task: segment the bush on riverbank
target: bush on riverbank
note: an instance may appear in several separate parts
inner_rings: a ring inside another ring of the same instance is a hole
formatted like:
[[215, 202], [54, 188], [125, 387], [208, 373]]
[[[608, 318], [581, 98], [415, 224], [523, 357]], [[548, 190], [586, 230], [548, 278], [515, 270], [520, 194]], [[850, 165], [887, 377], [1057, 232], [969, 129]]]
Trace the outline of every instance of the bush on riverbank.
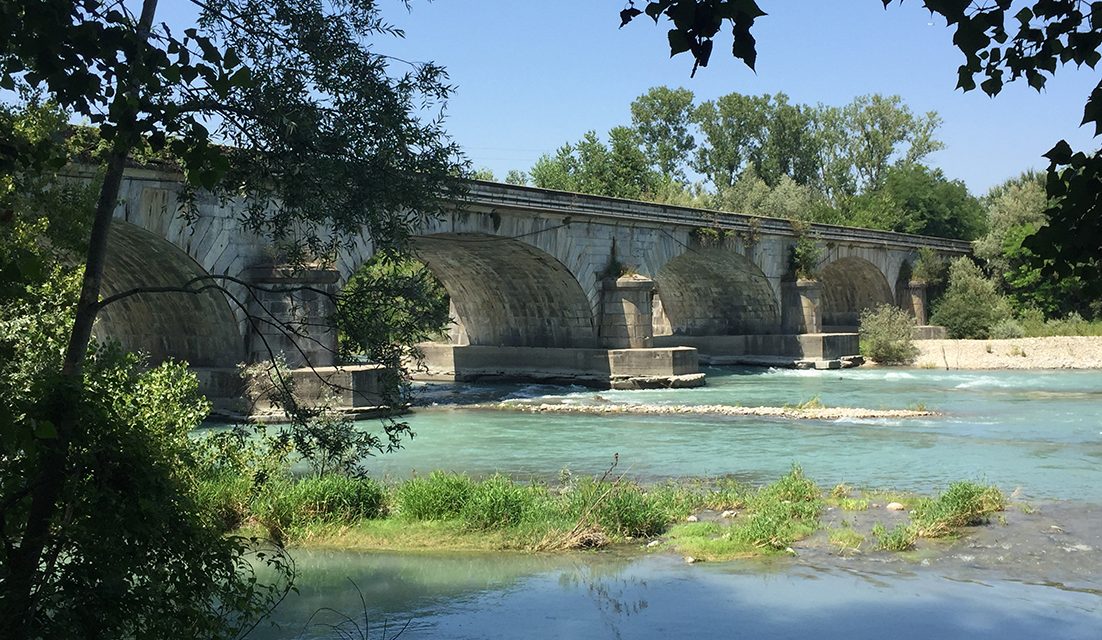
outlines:
[[870, 358], [879, 364], [892, 365], [901, 365], [913, 363], [919, 352], [913, 341], [915, 322], [914, 318], [895, 305], [886, 304], [863, 311], [860, 316], [860, 350], [863, 355]]
[[941, 300], [936, 306], [930, 320], [932, 324], [945, 326], [952, 339], [986, 339], [990, 337], [992, 328], [1001, 321], [1012, 319], [1012, 313], [1009, 301], [997, 291], [995, 284], [984, 276], [981, 270], [969, 258], [961, 257], [951, 262], [948, 288]]

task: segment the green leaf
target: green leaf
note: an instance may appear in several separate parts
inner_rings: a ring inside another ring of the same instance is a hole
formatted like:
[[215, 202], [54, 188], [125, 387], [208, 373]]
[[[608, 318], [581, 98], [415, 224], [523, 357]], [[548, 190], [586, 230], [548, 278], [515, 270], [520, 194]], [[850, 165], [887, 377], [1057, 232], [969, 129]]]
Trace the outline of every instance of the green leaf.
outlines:
[[958, 82], [956, 87], [966, 92], [969, 91], [974, 90], [977, 86], [974, 79], [973, 74], [967, 67], [962, 65], [958, 70]]
[[1061, 140], [1049, 151], [1042, 156], [1051, 161], [1055, 165], [1065, 165], [1069, 163], [1073, 154], [1073, 150], [1065, 140]]
[[624, 27], [632, 21], [636, 17], [643, 12], [632, 6], [620, 12], [621, 23], [620, 28]]
[[683, 31], [676, 29], [672, 29], [668, 31], [668, 39], [671, 53], [670, 57], [689, 50], [691, 46], [689, 39]]
[[38, 439], [57, 439], [57, 431], [53, 423], [47, 420], [36, 420], [32, 419], [34, 437]]
[[1081, 125], [1090, 123], [1094, 123], [1096, 136], [1102, 134], [1102, 85], [1098, 85], [1092, 92], [1084, 108], [1084, 116]]
[[1039, 72], [1033, 69], [1029, 69], [1026, 71], [1027, 81], [1030, 86], [1039, 91], [1045, 86], [1046, 78]]

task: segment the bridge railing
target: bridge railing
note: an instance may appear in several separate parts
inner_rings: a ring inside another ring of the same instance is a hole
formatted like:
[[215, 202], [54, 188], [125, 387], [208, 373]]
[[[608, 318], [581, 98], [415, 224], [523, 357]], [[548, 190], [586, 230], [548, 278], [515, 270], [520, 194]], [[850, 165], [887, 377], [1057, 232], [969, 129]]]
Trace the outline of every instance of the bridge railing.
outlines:
[[[506, 208], [520, 212], [527, 211], [572, 216], [582, 215], [619, 221], [629, 221], [692, 228], [706, 227], [745, 233], [749, 232], [793, 237], [797, 235], [791, 223], [784, 219], [701, 209], [666, 204], [650, 203], [624, 199], [481, 181], [470, 181], [467, 198], [459, 205], [480, 208]], [[933, 249], [946, 253], [969, 254], [973, 249], [969, 241], [825, 224], [812, 224], [810, 230], [823, 241], [839, 241], [886, 246]]]

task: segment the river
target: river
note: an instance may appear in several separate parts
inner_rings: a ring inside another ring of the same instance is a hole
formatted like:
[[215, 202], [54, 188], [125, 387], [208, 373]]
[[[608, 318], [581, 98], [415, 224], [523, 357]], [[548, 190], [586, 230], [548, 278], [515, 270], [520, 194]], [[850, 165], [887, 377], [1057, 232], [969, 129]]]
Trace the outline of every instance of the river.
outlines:
[[[365, 612], [354, 584], [364, 593], [372, 638], [390, 637], [408, 621], [402, 638], [663, 638], [681, 636], [861, 638], [1102, 638], [1102, 372], [973, 372], [903, 369], [812, 371], [709, 368], [707, 387], [691, 390], [605, 391], [534, 385], [426, 385], [420, 389], [425, 408], [408, 418], [417, 437], [400, 452], [371, 461], [373, 474], [396, 478], [440, 468], [482, 474], [498, 471], [520, 478], [555, 478], [563, 471], [599, 474], [618, 454], [620, 471], [645, 483], [674, 477], [730, 475], [752, 483], [768, 483], [797, 462], [823, 488], [837, 483], [933, 493], [962, 478], [993, 483], [1032, 505], [1029, 510], [1007, 512], [1008, 526], [995, 523], [931, 553], [901, 555], [869, 551], [850, 558], [809, 548], [792, 557], [725, 563], [686, 564], [680, 557], [635, 550], [561, 555], [405, 554], [297, 551], [300, 593], [291, 595], [257, 636], [263, 638], [341, 638], [336, 629], [306, 622], [314, 611], [328, 607], [363, 620]], [[540, 414], [468, 408], [473, 402], [794, 405], [816, 399], [828, 406], [931, 409], [942, 414], [932, 418], [817, 421], [724, 416]], [[317, 620], [332, 624], [339, 619], [325, 612]]]

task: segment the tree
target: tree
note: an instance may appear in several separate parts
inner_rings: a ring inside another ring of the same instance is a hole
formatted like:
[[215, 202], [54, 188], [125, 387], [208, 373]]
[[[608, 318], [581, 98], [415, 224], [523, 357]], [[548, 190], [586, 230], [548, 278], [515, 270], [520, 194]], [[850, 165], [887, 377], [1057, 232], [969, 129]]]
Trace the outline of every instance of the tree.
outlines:
[[[1102, 58], [1102, 21], [1096, 13], [1096, 3], [1044, 0], [1027, 3], [924, 0], [922, 5], [933, 14], [940, 15], [954, 31], [953, 42], [966, 59], [958, 69], [958, 87], [967, 92], [978, 87], [992, 97], [1000, 93], [1005, 83], [1023, 80], [1040, 92], [1059, 66], [1070, 63], [1094, 68]], [[1091, 153], [1076, 152], [1064, 141], [1058, 142], [1045, 156], [1049, 161], [1046, 190], [1050, 199], [1047, 224], [1025, 240], [1024, 246], [1032, 252], [1032, 263], [1052, 277], [1080, 277], [1095, 294], [1102, 294], [1102, 280], [1092, 276], [1098, 272], [1098, 255], [1102, 255], [1102, 150]], [[692, 73], [709, 62], [714, 38], [726, 22], [733, 28], [732, 54], [753, 69], [757, 55], [752, 29], [756, 19], [765, 15], [755, 0], [662, 0], [647, 3], [644, 10], [636, 9], [632, 1], [620, 14], [622, 27], [644, 13], [657, 23], [664, 17], [673, 25], [667, 35], [671, 56], [688, 51], [694, 59]], [[1102, 133], [1102, 81], [1086, 101], [1082, 124], [1093, 123], [1097, 135]], [[886, 9], [894, 0], [880, 0]]]
[[515, 169], [511, 169], [506, 173], [505, 182], [508, 184], [523, 186], [528, 184], [529, 178], [528, 174], [523, 171]]
[[[242, 198], [245, 226], [278, 242], [293, 262], [325, 257], [363, 229], [379, 247], [401, 247], [415, 221], [433, 214], [441, 196], [457, 187], [450, 177], [462, 172], [456, 148], [445, 139], [439, 119], [419, 110], [445, 100], [451, 90], [440, 67], [422, 64], [392, 78], [389, 60], [365, 44], [371, 36], [401, 33], [386, 23], [372, 0], [352, 0], [331, 5], [304, 0], [194, 0], [201, 12], [197, 25], [180, 33], [155, 24], [156, 0], [144, 0], [140, 16], [132, 16], [126, 3], [95, 0], [39, 0], [0, 4], [0, 87], [42, 93], [67, 112], [96, 124], [107, 147], [104, 175], [85, 245], [84, 274], [63, 357], [35, 409], [7, 426], [23, 444], [10, 454], [27, 463], [25, 485], [12, 491], [22, 522], [7, 521], [18, 530], [18, 542], [6, 557], [1, 626], [15, 639], [35, 633], [43, 605], [33, 597], [45, 579], [44, 551], [65, 532], [61, 510], [69, 491], [80, 478], [74, 446], [84, 441], [90, 425], [82, 419], [100, 398], [87, 385], [85, 366], [93, 322], [101, 307], [100, 288], [113, 213], [126, 160], [139, 145], [167, 153], [181, 169], [190, 194], [202, 188]], [[13, 176], [51, 164], [40, 149], [7, 130], [0, 132], [0, 175]]]
[[823, 208], [821, 195], [810, 187], [798, 184], [786, 175], [782, 177], [776, 187], [771, 187], [759, 177], [753, 167], [748, 167], [731, 188], [723, 190], [715, 195], [715, 207], [725, 210], [754, 215], [819, 222], [819, 213]]
[[626, 127], [615, 127], [609, 131], [609, 145], [604, 144], [594, 131], [588, 131], [576, 145], [567, 144], [560, 148], [553, 157], [545, 154], [539, 158], [530, 171], [533, 184], [538, 187], [622, 198], [639, 199], [655, 192], [659, 182], [659, 176], [651, 167], [639, 146], [639, 141], [634, 131]]
[[1033, 307], [1048, 317], [1062, 316], [1073, 312], [1088, 316], [1094, 315], [1091, 299], [1085, 292], [1085, 283], [1077, 274], [1057, 278], [1037, 264], [1036, 256], [1026, 244], [1027, 240], [1047, 223], [1046, 212], [1049, 206], [1043, 177], [1030, 171], [992, 188], [985, 199], [987, 207], [988, 232], [975, 242], [975, 254], [984, 260], [986, 268], [1000, 288], [1010, 297], [1019, 312]]
[[747, 165], [758, 167], [762, 164], [762, 156], [768, 133], [768, 118], [769, 96], [746, 96], [735, 92], [700, 104], [693, 110], [692, 117], [702, 133], [702, 141], [696, 151], [693, 168], [707, 178], [717, 191], [732, 187]]
[[863, 227], [941, 237], [971, 240], [979, 236], [985, 228], [983, 210], [979, 201], [968, 193], [966, 186], [960, 181], [949, 181], [939, 169], [932, 170], [917, 164], [906, 164], [892, 167], [887, 171], [881, 187], [856, 197], [848, 207], [847, 223]]
[[661, 86], [652, 88], [631, 103], [632, 126], [641, 140], [643, 149], [661, 173], [670, 178], [683, 180], [689, 154], [697, 145], [690, 131], [694, 94], [690, 91], [682, 88], [674, 89]]
[[997, 291], [994, 283], [985, 278], [981, 270], [967, 257], [959, 257], [950, 264], [947, 290], [931, 316], [931, 323], [947, 327], [950, 337], [957, 339], [989, 339], [993, 327], [1000, 322], [1012, 318], [1009, 303]]
[[940, 118], [933, 111], [922, 117], [914, 115], [899, 96], [884, 97], [878, 94], [857, 97], [852, 103], [843, 109], [843, 119], [847, 136], [846, 147], [858, 183], [866, 190], [875, 190], [882, 186], [890, 167], [894, 165], [914, 165], [933, 152], [943, 148], [943, 144], [932, 137], [940, 122]]
[[1019, 236], [1024, 228], [1032, 229], [1028, 235], [1044, 224], [1047, 201], [1043, 177], [1030, 171], [992, 188], [984, 198], [987, 222], [987, 232], [975, 241], [974, 253], [985, 262], [989, 270], [999, 282], [1005, 284], [1005, 275], [1010, 266], [1004, 253], [1004, 248], [1011, 236]]

